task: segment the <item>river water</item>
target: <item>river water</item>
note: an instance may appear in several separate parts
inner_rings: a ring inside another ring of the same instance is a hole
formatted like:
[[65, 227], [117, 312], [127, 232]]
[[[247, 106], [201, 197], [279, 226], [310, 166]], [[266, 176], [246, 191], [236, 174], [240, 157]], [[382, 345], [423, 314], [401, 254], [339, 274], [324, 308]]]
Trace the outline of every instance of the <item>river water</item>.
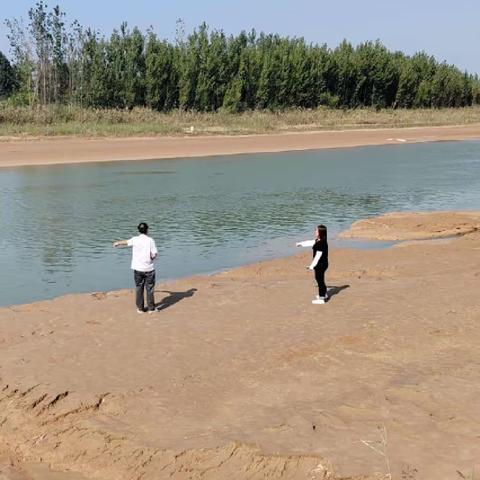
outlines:
[[104, 163], [0, 169], [0, 305], [24, 303], [72, 292], [100, 291], [131, 287], [130, 251], [111, 248], [112, 240], [132, 237], [140, 220], [149, 223], [158, 247], [157, 277], [159, 281], [195, 274], [211, 272], [261, 260], [295, 253], [294, 241], [309, 238], [316, 223], [324, 223], [329, 227], [331, 243], [336, 244], [335, 235], [356, 220], [390, 211], [480, 209], [480, 142], [448, 142], [267, 154], [224, 156], [207, 158]]

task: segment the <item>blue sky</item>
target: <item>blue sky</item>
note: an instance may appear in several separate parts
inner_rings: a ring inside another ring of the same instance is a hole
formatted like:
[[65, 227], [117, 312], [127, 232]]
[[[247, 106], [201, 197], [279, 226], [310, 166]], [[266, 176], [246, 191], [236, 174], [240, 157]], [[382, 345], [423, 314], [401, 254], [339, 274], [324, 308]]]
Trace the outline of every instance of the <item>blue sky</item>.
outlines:
[[[50, 6], [59, 4], [71, 20], [77, 19], [84, 25], [94, 27], [107, 34], [124, 20], [145, 29], [151, 25], [161, 37], [174, 38], [176, 18], [181, 18], [186, 22], [187, 31], [205, 21], [213, 28], [221, 28], [228, 33], [237, 33], [243, 29], [249, 30], [253, 27], [258, 31], [294, 36], [303, 36], [309, 41], [335, 46], [344, 38], [356, 43], [366, 40], [380, 39], [388, 48], [408, 53], [423, 50], [434, 55], [439, 60], [445, 60], [471, 72], [480, 73], [480, 2], [476, 0], [352, 0], [337, 1], [315, 0], [135, 0], [122, 1], [107, 0], [59, 0], [47, 2]], [[0, 12], [0, 51], [9, 50], [3, 18], [27, 17], [27, 11], [34, 4], [35, 0], [0, 0], [1, 5]]]

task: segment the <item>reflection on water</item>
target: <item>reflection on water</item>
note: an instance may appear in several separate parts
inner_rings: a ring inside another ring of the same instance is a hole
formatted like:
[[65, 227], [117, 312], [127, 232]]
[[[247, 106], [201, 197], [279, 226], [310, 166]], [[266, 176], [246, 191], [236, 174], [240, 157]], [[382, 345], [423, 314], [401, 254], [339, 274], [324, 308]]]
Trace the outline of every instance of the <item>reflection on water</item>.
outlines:
[[130, 287], [129, 251], [111, 249], [112, 240], [133, 236], [138, 221], [147, 221], [159, 248], [158, 277], [162, 279], [214, 271], [262, 259], [295, 253], [294, 241], [309, 237], [314, 225], [320, 222], [327, 224], [333, 234], [347, 227], [352, 221], [388, 211], [403, 210], [478, 209], [480, 205], [480, 142], [463, 142], [358, 148], [308, 152], [123, 163], [18, 168], [0, 170], [0, 263], [3, 275], [0, 280], [0, 305], [33, 301], [65, 293]]

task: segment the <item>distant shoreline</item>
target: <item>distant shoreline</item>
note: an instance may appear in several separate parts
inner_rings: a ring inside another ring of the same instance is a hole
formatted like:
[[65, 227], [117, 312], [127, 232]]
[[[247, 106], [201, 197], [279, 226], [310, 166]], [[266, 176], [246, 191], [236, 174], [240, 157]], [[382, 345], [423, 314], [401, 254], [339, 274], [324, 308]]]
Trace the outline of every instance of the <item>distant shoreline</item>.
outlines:
[[365, 129], [300, 132], [273, 134], [166, 137], [90, 138], [66, 137], [43, 137], [26, 140], [14, 139], [0, 142], [0, 167], [31, 166], [84, 163], [200, 157], [222, 155], [268, 153], [336, 148], [443, 141], [452, 141], [480, 139], [480, 123], [472, 125]]

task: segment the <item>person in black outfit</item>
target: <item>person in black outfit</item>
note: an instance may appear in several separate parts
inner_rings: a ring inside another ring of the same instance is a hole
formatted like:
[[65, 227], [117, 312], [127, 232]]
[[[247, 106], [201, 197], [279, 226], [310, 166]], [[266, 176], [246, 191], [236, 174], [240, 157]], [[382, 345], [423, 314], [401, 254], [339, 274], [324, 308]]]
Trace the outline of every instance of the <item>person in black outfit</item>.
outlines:
[[319, 292], [316, 298], [311, 302], [314, 304], [323, 304], [328, 300], [327, 287], [325, 283], [325, 273], [329, 266], [328, 259], [328, 252], [327, 229], [325, 225], [319, 225], [315, 230], [315, 240], [311, 241], [298, 242], [297, 247], [312, 247], [313, 253], [313, 259], [311, 263], [306, 269], [314, 270]]

